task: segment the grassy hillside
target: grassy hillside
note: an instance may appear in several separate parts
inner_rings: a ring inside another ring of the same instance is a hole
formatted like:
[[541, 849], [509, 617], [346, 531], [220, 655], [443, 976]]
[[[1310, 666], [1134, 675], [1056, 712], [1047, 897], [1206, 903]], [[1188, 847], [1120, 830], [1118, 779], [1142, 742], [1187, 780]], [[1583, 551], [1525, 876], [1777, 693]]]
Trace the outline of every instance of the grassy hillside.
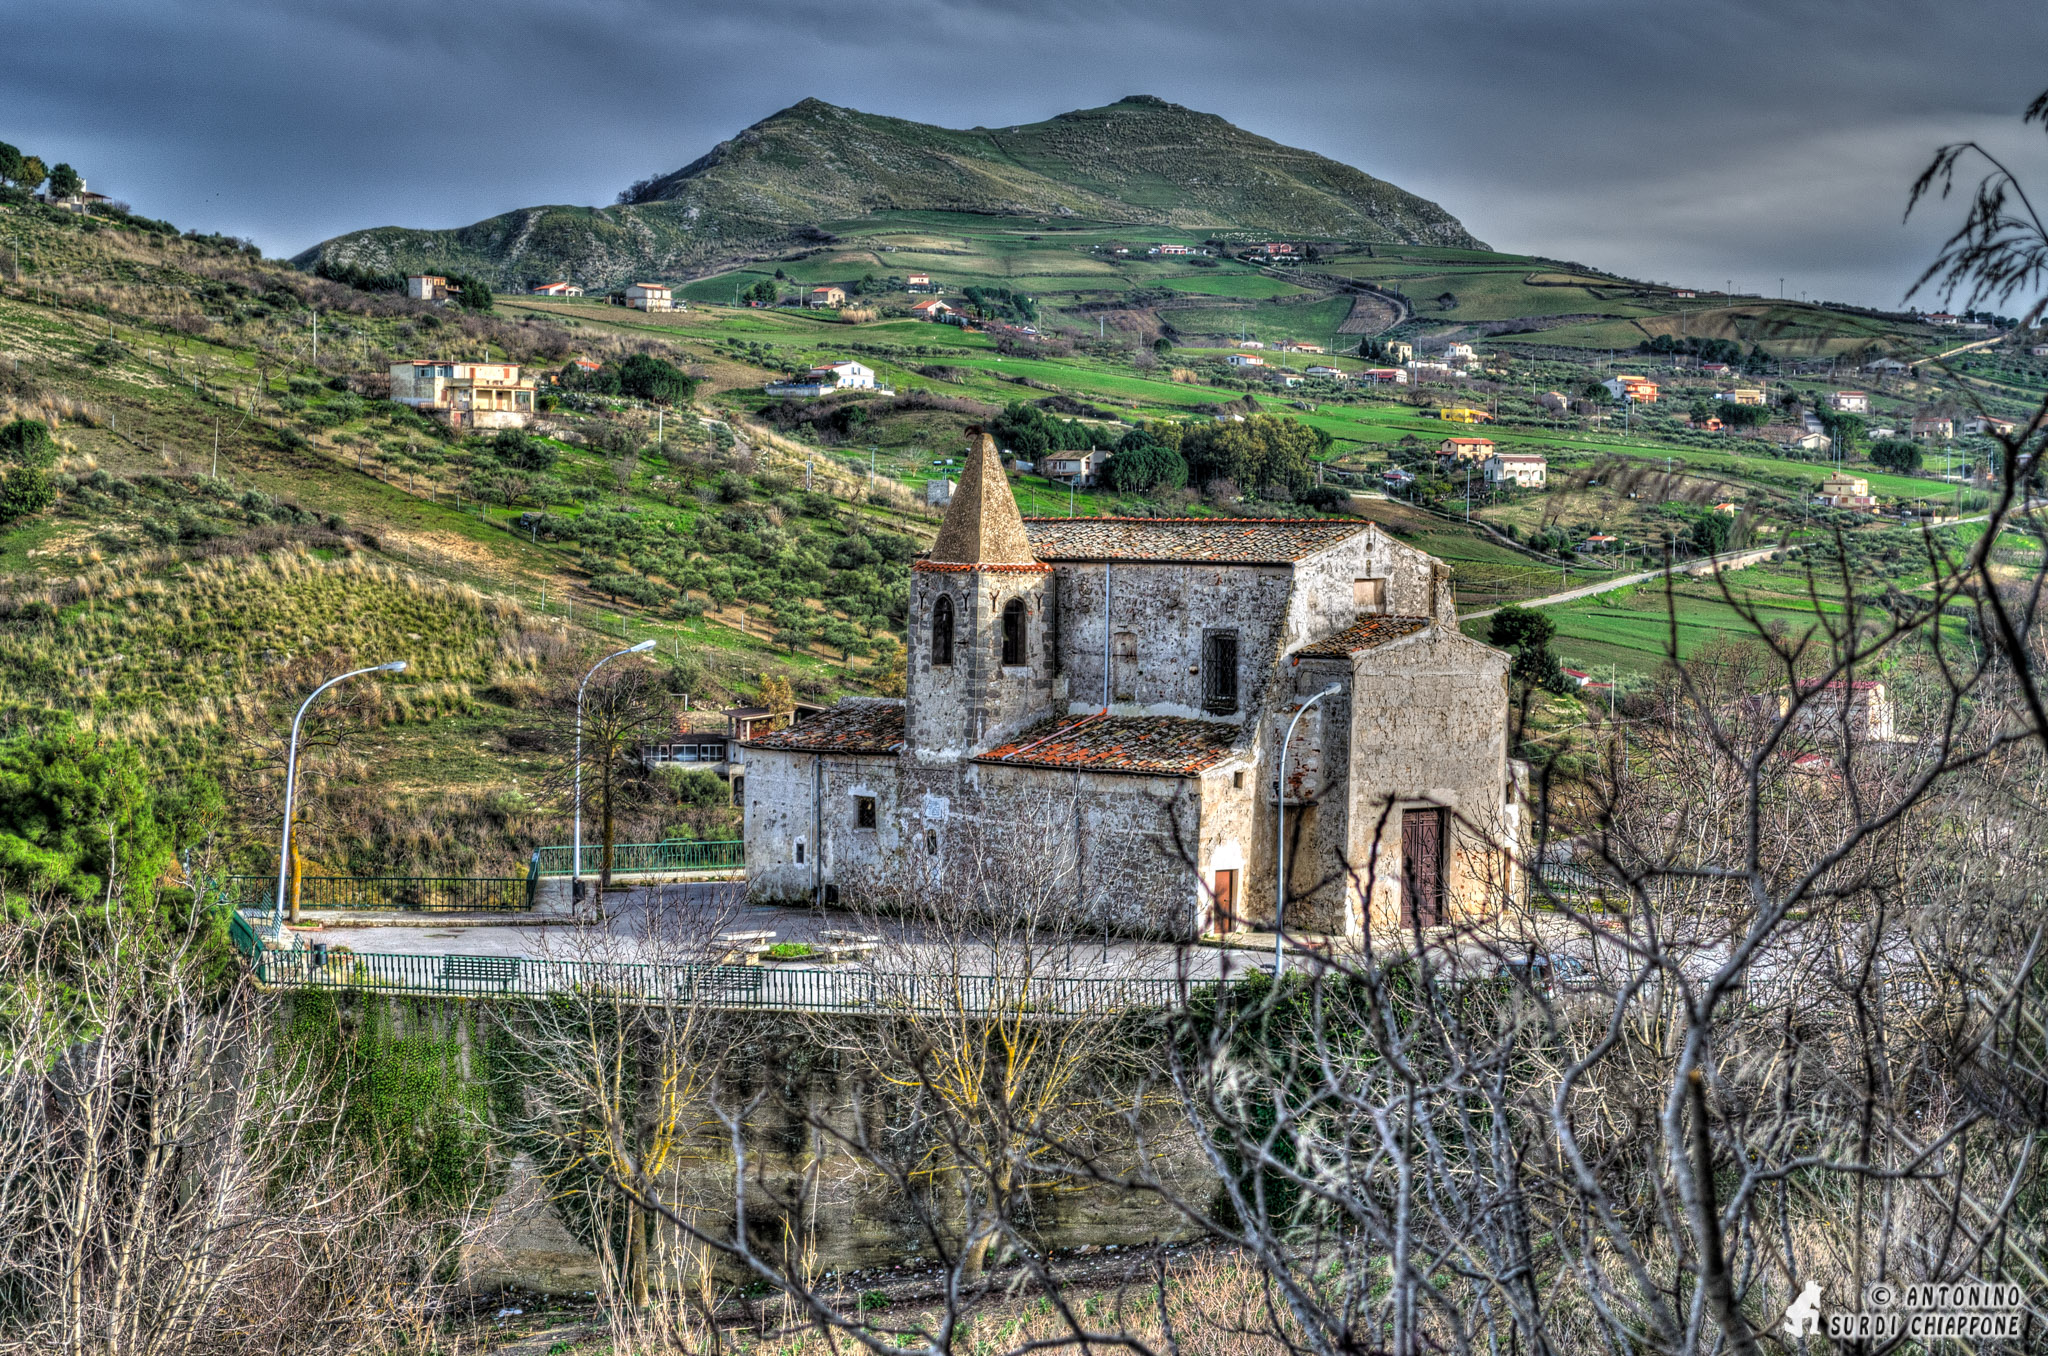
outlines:
[[674, 173], [635, 186], [626, 204], [599, 209], [558, 206], [523, 209], [450, 232], [389, 227], [349, 233], [315, 246], [297, 260], [306, 268], [323, 261], [376, 270], [465, 269], [510, 286], [568, 276], [596, 289], [614, 287], [637, 278], [684, 279], [739, 260], [786, 253], [824, 239], [827, 223], [893, 211], [943, 211], [1058, 221], [1080, 219], [1221, 233], [1471, 246], [1478, 243], [1440, 207], [1338, 162], [1245, 132], [1221, 119], [1144, 95], [1014, 128], [953, 130], [860, 112], [809, 99], [765, 119]]

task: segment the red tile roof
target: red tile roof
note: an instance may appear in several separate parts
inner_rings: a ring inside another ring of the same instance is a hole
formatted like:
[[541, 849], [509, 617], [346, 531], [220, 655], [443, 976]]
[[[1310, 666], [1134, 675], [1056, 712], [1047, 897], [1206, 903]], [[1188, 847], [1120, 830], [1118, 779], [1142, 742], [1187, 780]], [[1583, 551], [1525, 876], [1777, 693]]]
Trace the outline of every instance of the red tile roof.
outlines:
[[1363, 618], [1346, 630], [1304, 647], [1298, 653], [1303, 655], [1344, 656], [1370, 649], [1418, 632], [1432, 625], [1433, 618], [1419, 616], [1389, 615]]
[[1241, 564], [1289, 564], [1366, 531], [1370, 525], [1360, 520], [1304, 519], [1025, 518], [1025, 526], [1036, 558], [1047, 561], [1206, 562]]
[[1197, 774], [1226, 760], [1246, 731], [1240, 726], [1180, 717], [1072, 715], [1045, 720], [1018, 735], [1014, 740], [973, 759], [979, 763], [1150, 775], [1186, 776]]
[[905, 743], [905, 707], [902, 702], [870, 699], [849, 699], [776, 732], [761, 735], [744, 743], [744, 748], [818, 753], [900, 755]]

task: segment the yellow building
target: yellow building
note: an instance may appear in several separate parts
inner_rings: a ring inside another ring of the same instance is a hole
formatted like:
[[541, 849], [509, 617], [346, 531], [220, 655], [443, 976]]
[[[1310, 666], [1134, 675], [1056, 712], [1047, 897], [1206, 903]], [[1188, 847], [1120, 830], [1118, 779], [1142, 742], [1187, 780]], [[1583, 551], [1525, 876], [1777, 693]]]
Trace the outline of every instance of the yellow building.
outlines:
[[1493, 422], [1493, 417], [1488, 411], [1461, 407], [1445, 407], [1439, 409], [1438, 416], [1440, 420], [1470, 424], [1476, 423]]

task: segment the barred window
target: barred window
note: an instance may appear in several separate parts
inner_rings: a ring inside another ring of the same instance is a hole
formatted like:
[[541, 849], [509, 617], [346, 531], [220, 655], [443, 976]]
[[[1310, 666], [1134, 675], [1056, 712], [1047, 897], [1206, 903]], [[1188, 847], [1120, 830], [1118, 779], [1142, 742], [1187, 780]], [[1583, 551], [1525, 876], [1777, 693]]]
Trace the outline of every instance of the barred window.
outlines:
[[1234, 714], [1239, 708], [1238, 653], [1238, 632], [1232, 631], [1208, 631], [1203, 638], [1202, 670], [1204, 710], [1212, 714]]

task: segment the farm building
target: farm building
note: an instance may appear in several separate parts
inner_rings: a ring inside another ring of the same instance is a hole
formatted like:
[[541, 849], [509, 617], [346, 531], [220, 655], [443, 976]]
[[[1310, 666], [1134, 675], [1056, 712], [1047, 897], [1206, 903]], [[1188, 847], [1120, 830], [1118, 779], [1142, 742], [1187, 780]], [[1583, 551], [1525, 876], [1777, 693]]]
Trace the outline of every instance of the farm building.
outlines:
[[888, 897], [910, 881], [945, 890], [951, 879], [1058, 879], [1078, 925], [1183, 938], [1273, 925], [1277, 837], [1288, 839], [1288, 928], [1345, 935], [1490, 917], [1514, 901], [1525, 770], [1508, 756], [1507, 655], [1459, 633], [1448, 568], [1363, 520], [1022, 519], [990, 438], [976, 431], [933, 549], [913, 565], [905, 699], [853, 699], [747, 743], [744, 811], [749, 886], [759, 897], [849, 902]]
[[1822, 483], [1820, 491], [1816, 497], [1818, 501], [1831, 507], [1846, 508], [1869, 508], [1875, 505], [1875, 500], [1870, 494], [1867, 480], [1840, 472], [1829, 475]]
[[806, 305], [813, 308], [830, 308], [843, 307], [847, 301], [847, 295], [843, 289], [836, 286], [823, 285], [812, 287], [807, 294]]
[[670, 311], [675, 308], [671, 289], [665, 285], [636, 282], [625, 287], [625, 303], [628, 307], [650, 312]]
[[1438, 420], [1468, 424], [1487, 423], [1493, 421], [1493, 415], [1487, 411], [1466, 407], [1441, 407], [1437, 413]]
[[1264, 358], [1244, 353], [1232, 353], [1225, 358], [1226, 363], [1234, 367], [1243, 368], [1262, 367], [1266, 365]]
[[406, 282], [408, 299], [434, 302], [443, 302], [451, 298], [452, 294], [447, 278], [441, 275], [408, 275]]
[[877, 389], [873, 370], [858, 362], [843, 360], [814, 366], [797, 377], [767, 385], [763, 390], [772, 395], [818, 396], [842, 390]]
[[536, 285], [529, 290], [531, 295], [559, 297], [571, 297], [584, 295], [584, 289], [580, 286], [565, 280]]
[[948, 304], [936, 297], [929, 297], [913, 303], [909, 309], [914, 318], [926, 320], [936, 320], [953, 310]]
[[1454, 437], [1445, 438], [1439, 445], [1439, 455], [1465, 460], [1482, 460], [1493, 455], [1496, 449], [1493, 440], [1480, 437]]

